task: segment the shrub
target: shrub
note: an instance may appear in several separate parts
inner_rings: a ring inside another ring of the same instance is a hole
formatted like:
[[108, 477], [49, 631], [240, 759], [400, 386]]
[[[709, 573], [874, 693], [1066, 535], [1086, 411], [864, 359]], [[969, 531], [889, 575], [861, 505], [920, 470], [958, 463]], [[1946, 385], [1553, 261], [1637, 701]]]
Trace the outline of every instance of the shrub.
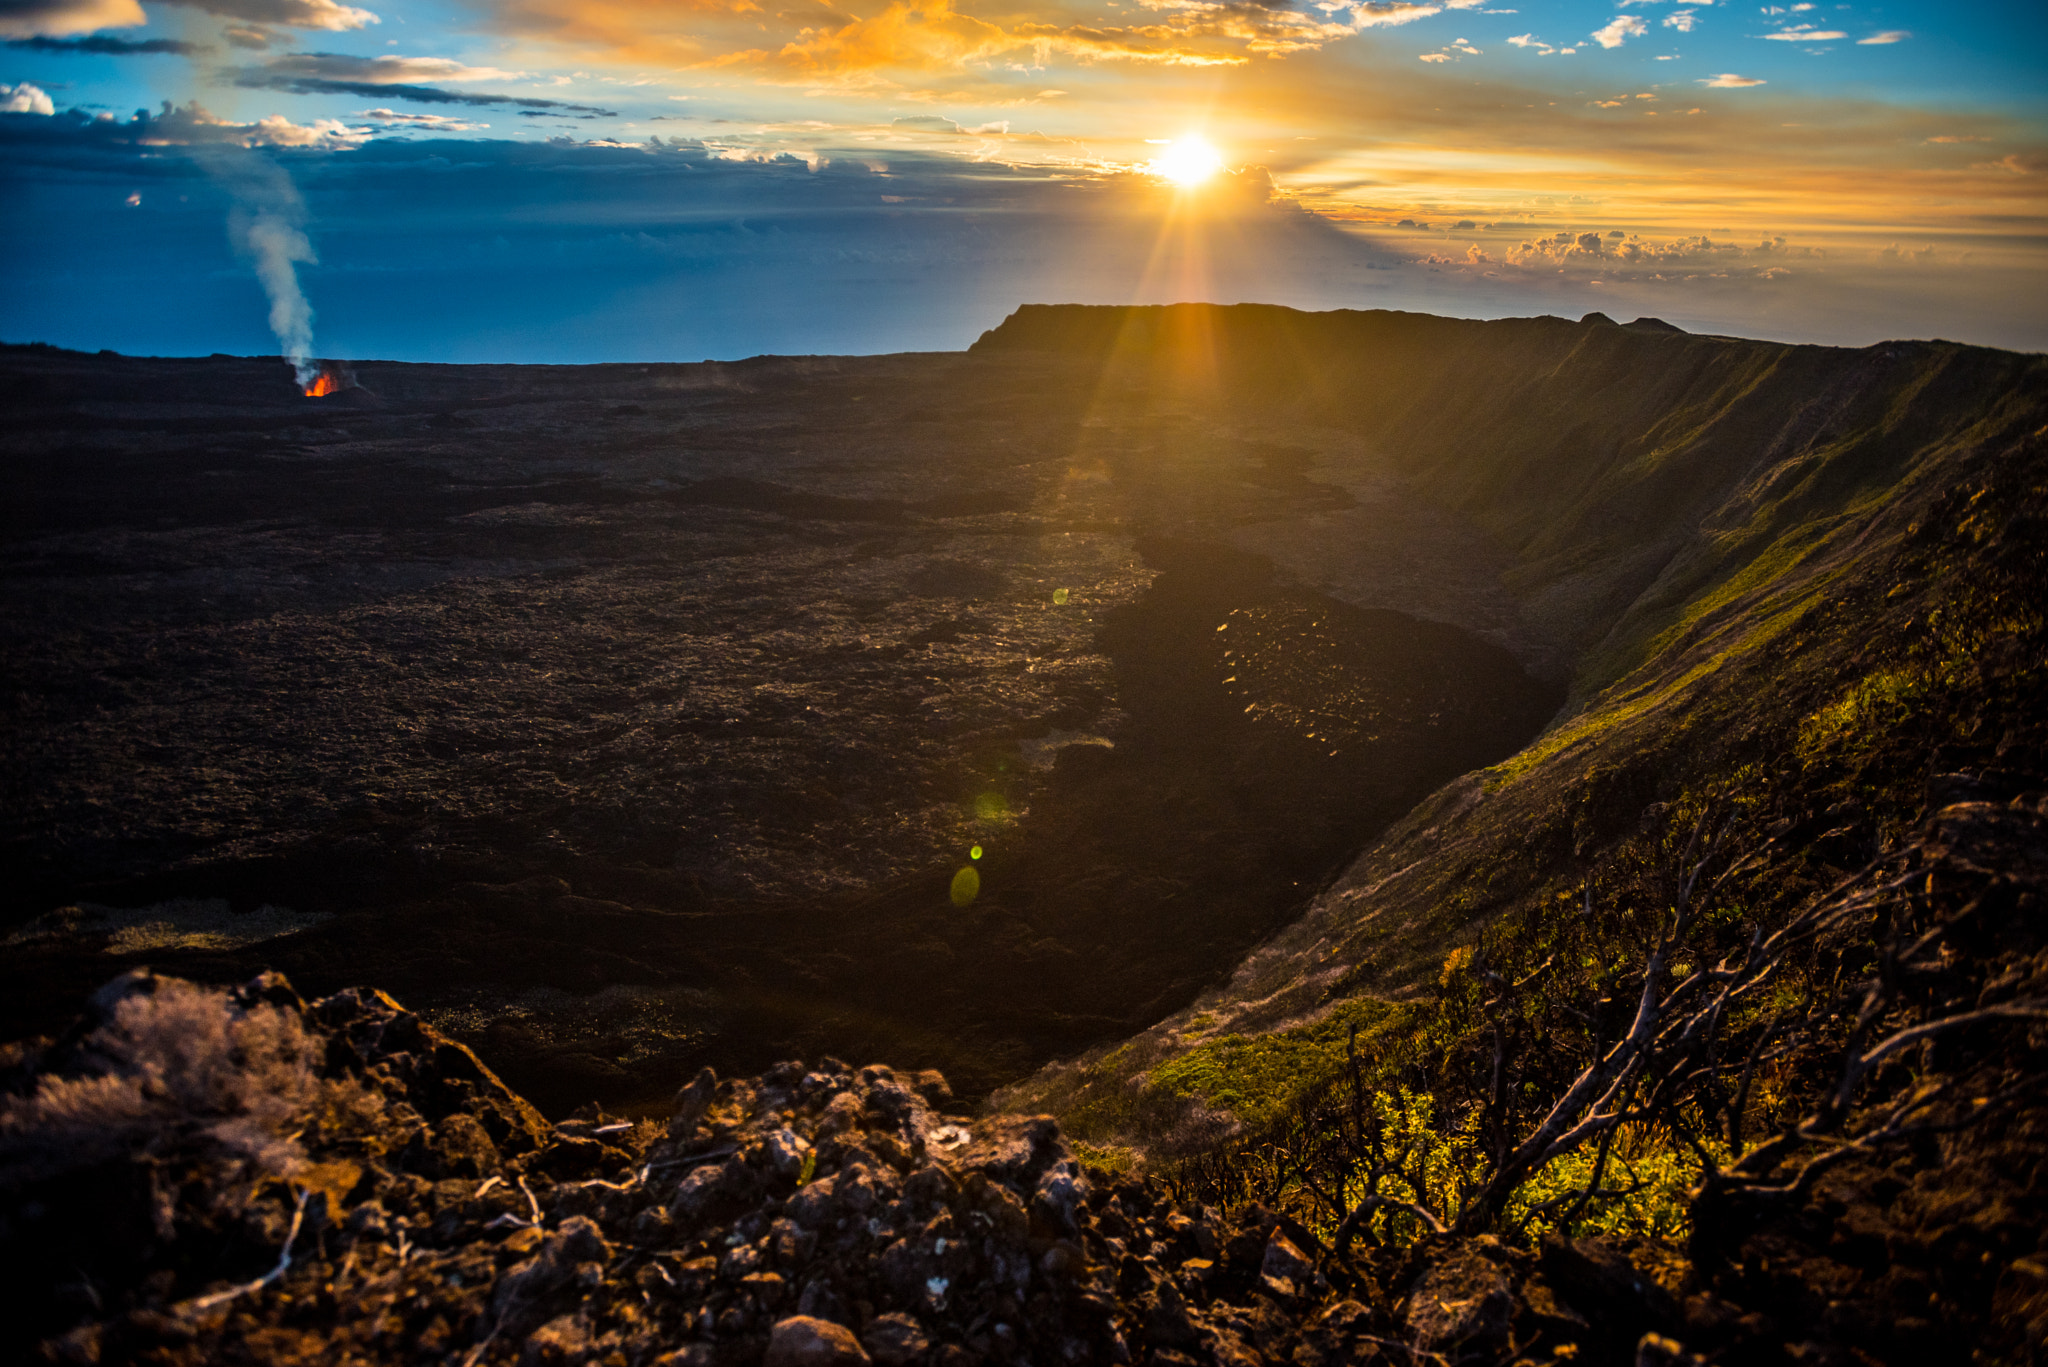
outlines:
[[82, 1040], [60, 1074], [44, 1074], [31, 1094], [0, 1099], [0, 1182], [18, 1186], [105, 1161], [124, 1153], [192, 1148], [281, 1177], [295, 1172], [305, 1161], [297, 1144], [287, 1136], [291, 1121], [319, 1101], [324, 1087], [315, 1072], [316, 1050], [296, 1014], [266, 1003], [240, 1006], [225, 992], [138, 973], [123, 979], [106, 1021]]

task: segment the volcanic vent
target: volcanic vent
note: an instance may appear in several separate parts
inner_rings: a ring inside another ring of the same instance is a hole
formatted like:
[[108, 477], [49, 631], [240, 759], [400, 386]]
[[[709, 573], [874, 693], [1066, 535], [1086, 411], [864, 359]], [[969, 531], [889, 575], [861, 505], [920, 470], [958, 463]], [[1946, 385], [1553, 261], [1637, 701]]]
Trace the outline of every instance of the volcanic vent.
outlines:
[[302, 395], [311, 398], [322, 398], [361, 388], [352, 368], [344, 362], [336, 360], [322, 360], [317, 362], [309, 378], [301, 377]]

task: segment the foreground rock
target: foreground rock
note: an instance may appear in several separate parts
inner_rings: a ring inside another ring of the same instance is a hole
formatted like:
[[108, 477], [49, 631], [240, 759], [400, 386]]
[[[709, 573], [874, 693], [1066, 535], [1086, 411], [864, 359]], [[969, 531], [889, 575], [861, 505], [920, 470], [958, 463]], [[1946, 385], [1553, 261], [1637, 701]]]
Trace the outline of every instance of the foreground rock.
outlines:
[[67, 1363], [521, 1363], [521, 1367], [734, 1365], [1050, 1363], [1687, 1362], [1702, 1335], [1729, 1361], [1779, 1357], [1783, 1334], [1724, 1301], [1688, 1292], [1684, 1260], [1661, 1245], [1552, 1241], [1531, 1252], [1481, 1236], [1335, 1257], [1309, 1229], [1255, 1205], [1231, 1214], [1177, 1205], [1161, 1186], [1086, 1175], [1049, 1117], [953, 1115], [939, 1074], [787, 1063], [747, 1080], [699, 1076], [661, 1122], [591, 1114], [552, 1127], [476, 1059], [377, 991], [351, 990], [307, 1005], [275, 974], [228, 994], [138, 972], [109, 983], [65, 1037], [10, 1047], [0, 1065], [0, 1269], [15, 1298], [0, 1355]]

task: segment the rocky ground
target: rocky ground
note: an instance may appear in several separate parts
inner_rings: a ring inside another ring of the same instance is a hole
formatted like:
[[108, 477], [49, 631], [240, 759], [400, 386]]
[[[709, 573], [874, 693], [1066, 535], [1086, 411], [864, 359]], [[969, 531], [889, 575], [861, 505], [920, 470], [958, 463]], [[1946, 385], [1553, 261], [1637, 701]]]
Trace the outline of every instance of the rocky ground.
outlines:
[[[1214, 421], [1138, 393], [1098, 393], [1085, 360], [954, 355], [587, 368], [358, 365], [361, 387], [307, 400], [279, 361], [107, 359], [15, 348], [0, 358], [11, 498], [0, 543], [0, 936], [0, 1033], [44, 1031], [114, 966], [145, 963], [225, 984], [277, 966], [314, 992], [375, 980], [484, 1053], [552, 1115], [583, 1103], [655, 1107], [702, 1063], [750, 1073], [782, 1057], [833, 1052], [943, 1068], [970, 1095], [1156, 1019], [1225, 971], [1385, 824], [1446, 777], [1511, 752], [1557, 702], [1501, 645], [1514, 610], [1449, 519], [1404, 508], [1397, 485], [1365, 478], [1349, 439]], [[1299, 527], [1356, 504], [1383, 517], [1378, 555], [1409, 565], [1407, 584], [1342, 603], [1275, 559]], [[949, 894], [970, 865], [980, 892], [963, 908]]]
[[[656, 1119], [625, 1120], [595, 1107], [552, 1126], [466, 1050], [381, 993], [358, 988], [307, 1004], [276, 974], [229, 992], [136, 972], [109, 982], [62, 1037], [7, 1047], [0, 1079], [0, 1256], [16, 1308], [0, 1330], [9, 1359], [75, 1363], [505, 1363], [556, 1365], [1117, 1363], [1198, 1364], [1686, 1363], [1721, 1362], [1867, 1361], [1783, 1310], [1763, 1259], [1743, 1283], [1696, 1273], [1678, 1248], [1645, 1240], [1555, 1239], [1525, 1250], [1487, 1236], [1335, 1250], [1306, 1227], [1255, 1204], [1230, 1213], [1177, 1203], [1168, 1187], [1083, 1170], [1049, 1117], [961, 1114], [942, 1076], [820, 1060], [724, 1081], [706, 1070]], [[1813, 1241], [1828, 1194], [1751, 1235], [1782, 1268], [1844, 1247]]]

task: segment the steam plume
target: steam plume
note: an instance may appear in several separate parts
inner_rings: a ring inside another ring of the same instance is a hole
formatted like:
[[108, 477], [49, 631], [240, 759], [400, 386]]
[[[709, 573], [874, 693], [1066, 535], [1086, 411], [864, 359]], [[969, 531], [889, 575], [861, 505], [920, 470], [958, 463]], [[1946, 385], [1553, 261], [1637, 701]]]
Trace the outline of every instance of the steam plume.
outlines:
[[227, 219], [230, 238], [237, 252], [249, 260], [270, 301], [269, 322], [284, 357], [293, 363], [300, 385], [310, 384], [319, 371], [312, 357], [313, 310], [297, 280], [295, 264], [318, 262], [304, 228], [306, 207], [285, 170], [260, 154], [247, 152], [213, 159], [212, 169], [237, 200]]
[[239, 249], [249, 256], [270, 300], [269, 323], [280, 344], [283, 355], [294, 364], [300, 384], [308, 383], [317, 367], [312, 365], [312, 310], [296, 278], [295, 263], [317, 261], [303, 229], [268, 209], [251, 212], [238, 207], [231, 217], [230, 228]]

